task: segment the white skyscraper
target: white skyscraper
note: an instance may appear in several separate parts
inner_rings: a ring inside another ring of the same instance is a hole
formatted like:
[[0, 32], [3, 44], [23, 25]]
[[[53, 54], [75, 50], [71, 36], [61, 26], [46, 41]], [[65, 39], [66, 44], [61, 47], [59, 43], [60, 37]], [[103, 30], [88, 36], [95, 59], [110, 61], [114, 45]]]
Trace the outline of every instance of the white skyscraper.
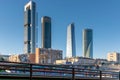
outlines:
[[76, 56], [76, 52], [75, 41], [75, 32], [74, 23], [73, 23], [69, 25], [67, 29], [67, 46], [66, 50], [67, 48], [66, 53], [66, 57], [69, 57], [67, 58], [71, 57], [75, 57]]

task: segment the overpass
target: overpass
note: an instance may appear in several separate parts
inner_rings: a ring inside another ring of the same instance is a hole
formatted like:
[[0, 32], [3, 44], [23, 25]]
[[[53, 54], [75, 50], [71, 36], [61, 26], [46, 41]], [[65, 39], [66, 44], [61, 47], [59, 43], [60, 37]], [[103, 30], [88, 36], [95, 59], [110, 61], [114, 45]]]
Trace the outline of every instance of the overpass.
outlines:
[[8, 62], [0, 62], [0, 80], [120, 80], [120, 74], [118, 72], [102, 71], [98, 70], [84, 69], [78, 67], [63, 65], [48, 65], [36, 64], [24, 63]]

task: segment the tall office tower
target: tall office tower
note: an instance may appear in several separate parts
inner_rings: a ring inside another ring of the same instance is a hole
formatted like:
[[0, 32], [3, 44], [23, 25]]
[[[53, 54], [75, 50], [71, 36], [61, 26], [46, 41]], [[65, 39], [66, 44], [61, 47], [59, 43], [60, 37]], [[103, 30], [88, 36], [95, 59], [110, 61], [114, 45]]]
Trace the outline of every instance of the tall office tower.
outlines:
[[66, 52], [66, 56], [67, 58], [74, 57], [76, 56], [76, 52], [75, 41], [75, 30], [74, 23], [73, 23], [69, 25], [67, 29], [67, 46], [66, 50], [67, 48]]
[[84, 57], [93, 58], [93, 33], [92, 29], [84, 29], [83, 32], [83, 53]]
[[51, 48], [51, 18], [47, 16], [45, 16], [41, 18], [42, 28], [42, 48]]
[[25, 19], [24, 24], [24, 53], [35, 53], [35, 49], [36, 43], [35, 39], [36, 37], [35, 38], [36, 34], [35, 36], [36, 28], [36, 19], [35, 21], [36, 17], [36, 6], [35, 2], [31, 1], [25, 5], [24, 8], [24, 21]]

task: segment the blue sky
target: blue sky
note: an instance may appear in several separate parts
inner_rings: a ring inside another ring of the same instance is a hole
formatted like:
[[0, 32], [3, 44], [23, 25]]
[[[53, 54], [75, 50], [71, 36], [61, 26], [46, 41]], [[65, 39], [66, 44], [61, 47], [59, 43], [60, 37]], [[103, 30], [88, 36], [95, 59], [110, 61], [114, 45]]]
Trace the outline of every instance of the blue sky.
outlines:
[[[77, 56], [82, 56], [82, 30], [85, 28], [92, 28], [93, 30], [93, 38], [94, 42], [93, 49], [93, 54], [94, 58], [106, 58], [108, 52], [114, 52], [112, 51], [120, 52], [120, 5], [119, 6], [120, 0], [32, 0], [35, 1], [37, 5], [38, 19], [38, 25], [39, 31], [38, 38], [39, 36], [38, 43], [39, 47], [41, 47], [41, 27], [40, 18], [43, 16], [50, 16], [52, 19], [52, 48], [55, 49], [59, 49], [63, 50], [63, 54], [65, 57], [66, 49], [66, 39], [67, 27], [70, 23], [74, 22], [75, 24], [76, 48]], [[30, 0], [0, 0], [0, 53], [5, 54], [15, 54], [15, 53], [19, 54], [23, 53], [24, 27], [24, 5]]]

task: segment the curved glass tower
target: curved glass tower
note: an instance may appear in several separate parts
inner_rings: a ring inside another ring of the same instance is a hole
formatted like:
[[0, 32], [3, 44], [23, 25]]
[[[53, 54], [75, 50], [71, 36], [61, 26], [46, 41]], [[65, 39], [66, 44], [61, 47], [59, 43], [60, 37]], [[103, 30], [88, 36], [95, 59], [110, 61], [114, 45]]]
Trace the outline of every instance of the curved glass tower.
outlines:
[[84, 57], [93, 58], [93, 33], [92, 29], [84, 29], [83, 32], [83, 53]]
[[51, 18], [47, 16], [45, 16], [41, 18], [42, 28], [42, 48], [51, 48]]
[[36, 6], [35, 2], [31, 1], [25, 5], [24, 8], [24, 53], [35, 53], [35, 47], [36, 45], [35, 38], [36, 34], [35, 36], [36, 29], [35, 31], [36, 27], [36, 23], [35, 25], [36, 22], [35, 18], [36, 14], [35, 16], [36, 12]]
[[67, 29], [67, 46], [66, 50], [67, 48], [66, 52], [66, 56], [67, 58], [74, 57], [76, 56], [76, 52], [75, 41], [75, 30], [74, 23], [73, 23], [69, 25]]

